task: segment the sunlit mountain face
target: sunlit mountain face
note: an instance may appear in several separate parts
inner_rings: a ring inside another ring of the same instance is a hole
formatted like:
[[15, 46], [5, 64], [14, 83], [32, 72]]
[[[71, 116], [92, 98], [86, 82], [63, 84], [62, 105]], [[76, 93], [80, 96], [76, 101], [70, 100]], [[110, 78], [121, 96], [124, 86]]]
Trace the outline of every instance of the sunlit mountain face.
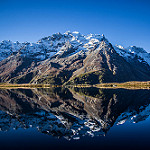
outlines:
[[149, 116], [150, 112], [150, 94], [149, 90], [137, 90], [115, 89], [109, 89], [87, 88], [72, 88], [62, 88], [28, 89], [0, 89], [0, 128], [1, 132], [4, 131], [8, 131], [12, 129], [16, 130], [21, 128], [24, 129], [34, 128], [38, 131], [45, 134], [54, 136], [57, 138], [65, 138], [69, 140], [74, 139], [79, 139], [83, 136], [89, 136], [93, 137], [98, 136], [104, 136], [108, 134], [110, 129], [115, 125], [119, 125], [129, 121], [129, 122], [136, 123], [146, 120]]
[[125, 48], [119, 45], [114, 45], [103, 35], [98, 34], [94, 34], [84, 35], [76, 31], [74, 32], [70, 32], [68, 31], [63, 34], [57, 33], [47, 37], [45, 37], [34, 43], [25, 42], [23, 43], [7, 41], [5, 40], [0, 43], [0, 83], [14, 83], [21, 84], [25, 83], [40, 84], [48, 84], [59, 85], [74, 84], [72, 85], [81, 84], [95, 84], [113, 82], [141, 81], [150, 81], [150, 53], [146, 52], [143, 48], [132, 46]]

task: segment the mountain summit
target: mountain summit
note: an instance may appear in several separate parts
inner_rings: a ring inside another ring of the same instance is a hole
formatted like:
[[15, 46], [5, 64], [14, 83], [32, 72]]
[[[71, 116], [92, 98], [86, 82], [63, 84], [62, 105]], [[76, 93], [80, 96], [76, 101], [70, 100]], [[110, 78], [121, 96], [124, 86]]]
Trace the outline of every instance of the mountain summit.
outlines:
[[150, 80], [150, 53], [147, 53], [144, 49], [135, 46], [131, 46], [127, 48], [117, 45], [113, 46], [104, 35], [95, 34], [83, 35], [76, 31], [72, 32], [68, 31], [63, 34], [57, 33], [43, 38], [36, 43], [28, 43], [30, 42], [19, 43], [18, 41], [14, 43], [10, 41], [3, 40], [0, 44], [0, 82], [5, 83], [43, 83], [60, 85], [65, 84], [95, 84], [105, 82], [114, 82], [137, 81], [146, 81]]

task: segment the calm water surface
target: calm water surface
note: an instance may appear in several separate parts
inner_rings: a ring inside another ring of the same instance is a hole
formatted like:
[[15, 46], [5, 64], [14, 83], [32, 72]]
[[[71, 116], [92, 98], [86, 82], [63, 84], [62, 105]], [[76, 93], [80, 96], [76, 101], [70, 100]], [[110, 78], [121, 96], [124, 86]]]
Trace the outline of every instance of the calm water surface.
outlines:
[[114, 149], [150, 149], [150, 90], [137, 90], [115, 89], [82, 88], [46, 88], [44, 89], [6, 89], [0, 90], [0, 145], [1, 149], [16, 149], [20, 150], [25, 149], [90, 149], [92, 150], [97, 149], [101, 150]]

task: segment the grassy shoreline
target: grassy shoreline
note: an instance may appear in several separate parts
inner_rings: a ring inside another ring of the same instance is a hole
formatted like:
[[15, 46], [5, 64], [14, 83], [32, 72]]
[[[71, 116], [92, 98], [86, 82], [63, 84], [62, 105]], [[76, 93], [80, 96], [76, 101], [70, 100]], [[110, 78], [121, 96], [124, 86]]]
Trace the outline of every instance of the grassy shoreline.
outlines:
[[117, 83], [108, 83], [96, 84], [95, 86], [99, 88], [105, 87], [106, 88], [119, 88], [134, 89], [150, 89], [150, 81], [141, 82], [137, 81], [133, 81], [129, 82]]
[[69, 85], [64, 85], [66, 86], [61, 85], [57, 85], [45, 84], [4, 84], [6, 83], [2, 84], [1, 82], [0, 87], [1, 88], [46, 88], [61, 87], [90, 87], [105, 88], [119, 88], [134, 89], [150, 89], [150, 81], [141, 82], [137, 81], [131, 81], [131, 82], [115, 83], [104, 83], [92, 85], [86, 84]]
[[11, 88], [44, 88], [57, 87], [61, 87], [59, 85], [55, 85], [45, 84], [0, 84], [0, 88], [8, 88], [6, 87]]

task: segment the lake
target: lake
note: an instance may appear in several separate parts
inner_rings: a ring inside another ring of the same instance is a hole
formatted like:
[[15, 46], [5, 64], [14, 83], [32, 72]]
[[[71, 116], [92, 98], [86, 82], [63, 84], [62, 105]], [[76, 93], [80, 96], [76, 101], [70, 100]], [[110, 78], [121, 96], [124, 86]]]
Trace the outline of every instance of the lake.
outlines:
[[139, 90], [117, 89], [101, 89], [92, 87], [86, 88], [45, 88], [23, 89], [0, 89], [0, 146], [2, 150], [9, 149], [19, 149], [17, 150], [28, 149], [81, 149], [101, 150], [114, 149], [118, 150], [127, 149], [149, 149], [150, 137], [150, 90], [145, 90], [141, 89]]

